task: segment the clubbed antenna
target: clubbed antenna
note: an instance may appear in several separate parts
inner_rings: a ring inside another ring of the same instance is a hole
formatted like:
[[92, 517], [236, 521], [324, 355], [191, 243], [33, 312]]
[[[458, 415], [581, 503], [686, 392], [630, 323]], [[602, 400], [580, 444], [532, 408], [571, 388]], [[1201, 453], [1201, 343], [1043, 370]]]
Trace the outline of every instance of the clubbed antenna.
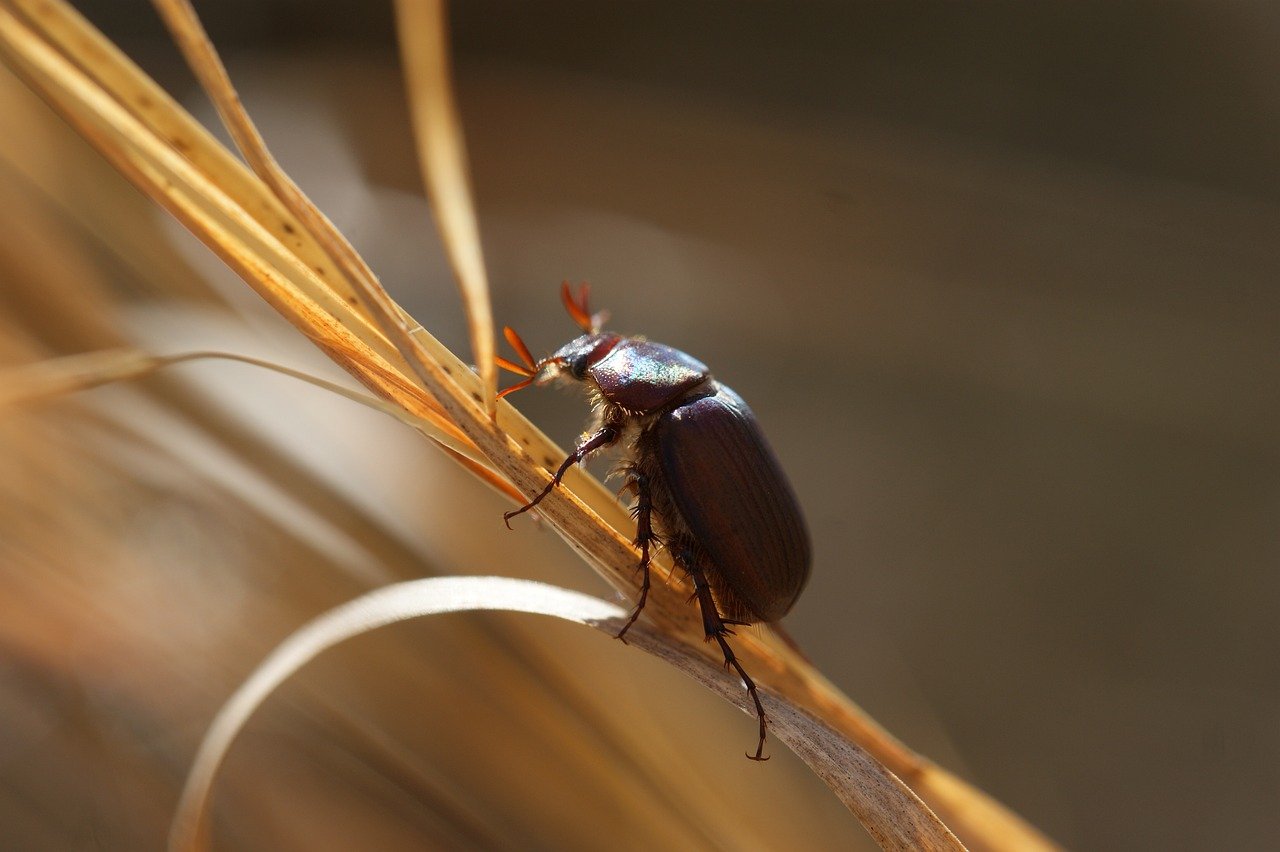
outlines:
[[607, 312], [603, 311], [592, 314], [589, 307], [590, 284], [586, 282], [580, 283], [576, 298], [569, 283], [566, 279], [561, 286], [561, 299], [567, 311], [576, 324], [586, 333], [591, 334], [599, 332], [608, 316]]
[[509, 327], [504, 327], [503, 333], [505, 338], [520, 358], [522, 363], [516, 363], [500, 356], [495, 358], [497, 365], [501, 368], [525, 377], [523, 381], [503, 390], [498, 393], [498, 399], [532, 384], [537, 371], [538, 365], [527, 346], [515, 330]]

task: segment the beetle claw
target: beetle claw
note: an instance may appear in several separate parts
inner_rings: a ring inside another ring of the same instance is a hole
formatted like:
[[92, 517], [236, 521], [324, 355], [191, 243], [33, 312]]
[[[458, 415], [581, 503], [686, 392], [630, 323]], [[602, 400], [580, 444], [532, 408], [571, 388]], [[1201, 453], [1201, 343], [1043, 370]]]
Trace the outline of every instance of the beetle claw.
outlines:
[[645, 595], [642, 591], [642, 602], [634, 609], [621, 629], [615, 636], [616, 639], [620, 640], [625, 644], [629, 644], [625, 637], [627, 633], [637, 620], [643, 608], [643, 599]]

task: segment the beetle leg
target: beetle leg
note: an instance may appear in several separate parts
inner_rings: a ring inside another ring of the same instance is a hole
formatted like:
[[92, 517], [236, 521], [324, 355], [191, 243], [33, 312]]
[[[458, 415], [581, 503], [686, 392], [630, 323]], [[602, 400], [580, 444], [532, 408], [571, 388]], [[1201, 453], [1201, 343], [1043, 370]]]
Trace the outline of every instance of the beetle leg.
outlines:
[[637, 533], [633, 544], [640, 549], [641, 555], [638, 570], [642, 572], [642, 579], [640, 593], [635, 607], [628, 619], [615, 638], [625, 641], [625, 635], [638, 618], [645, 606], [650, 588], [650, 545], [656, 539], [651, 526], [652, 503], [650, 487], [648, 478], [641, 474], [635, 474], [632, 480], [637, 493], [636, 513]]
[[686, 556], [682, 561], [694, 581], [696, 592], [703, 618], [707, 641], [715, 639], [723, 652], [726, 669], [732, 668], [736, 671], [753, 702], [758, 721], [759, 738], [755, 755], [746, 755], [750, 760], [763, 761], [770, 759], [763, 755], [767, 729], [767, 719], [755, 684], [736, 657], [725, 636], [733, 634], [719, 613], [704, 572], [695, 559]]
[[563, 477], [572, 466], [580, 462], [592, 452], [616, 443], [622, 431], [618, 424], [609, 423], [604, 425], [596, 432], [586, 437], [560, 466], [549, 483], [530, 502], [519, 509], [504, 513], [504, 520], [509, 530], [511, 518], [530, 510], [543, 500], [561, 481]]

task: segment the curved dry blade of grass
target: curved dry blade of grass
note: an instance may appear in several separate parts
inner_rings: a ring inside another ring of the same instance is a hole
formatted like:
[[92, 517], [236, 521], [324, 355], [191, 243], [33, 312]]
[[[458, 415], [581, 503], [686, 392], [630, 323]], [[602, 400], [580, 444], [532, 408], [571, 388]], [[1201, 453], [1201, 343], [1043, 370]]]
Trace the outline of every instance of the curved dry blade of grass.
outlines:
[[8, 407], [51, 399], [112, 382], [136, 378], [154, 372], [159, 366], [156, 357], [137, 349], [117, 349], [69, 356], [43, 361], [30, 365], [8, 369], [0, 373], [0, 411]]
[[[493, 472], [525, 496], [539, 492], [565, 453], [503, 400], [491, 418], [491, 391], [461, 360], [402, 312], [347, 242], [277, 167], [250, 122], [188, 4], [157, 1], [196, 70], [259, 176], [244, 171], [207, 133], [191, 131], [194, 121], [171, 101], [153, 99], [153, 85], [103, 37], [58, 0], [5, 0], [0, 10], [0, 51], [7, 62], [127, 177], [180, 220], [293, 325], [379, 397], [421, 415], [424, 389], [445, 416], [488, 460]], [[829, 683], [775, 633], [761, 630], [741, 633], [734, 641], [739, 658], [760, 684], [783, 702], [808, 711], [850, 738], [907, 783], [972, 847], [992, 849], [1051, 849], [1057, 847], [1021, 819], [982, 793], [906, 748]], [[629, 597], [637, 592], [631, 518], [610, 492], [578, 468], [540, 506], [541, 515], [613, 586]], [[703, 642], [701, 621], [685, 601], [689, 590], [680, 582], [655, 585], [645, 614], [649, 624], [688, 653], [718, 667], [719, 661]], [[309, 262], [315, 246], [332, 260], [328, 267]]]
[[[445, 403], [422, 368], [429, 374], [436, 365], [424, 363], [409, 330], [413, 325], [388, 295], [378, 279], [352, 245], [279, 166], [243, 106], [220, 59], [188, 0], [153, 0], [156, 7], [243, 155], [274, 196], [295, 216], [353, 286], [379, 326], [441, 403]], [[485, 390], [475, 397], [492, 419], [497, 382], [491, 313], [465, 171], [460, 130], [452, 109], [433, 110], [420, 123], [420, 133], [429, 135], [426, 141], [446, 146], [443, 154], [428, 154], [424, 164], [434, 201], [437, 195], [448, 205], [439, 212], [447, 249], [461, 275], [459, 279], [471, 318], [473, 343]], [[435, 88], [448, 83], [447, 73], [439, 72]], [[437, 38], [443, 39], [443, 18], [437, 22]]]
[[111, 42], [68, 5], [37, 0], [5, 0], [0, 5], [9, 6], [32, 29], [108, 92], [139, 122], [186, 160], [280, 243], [288, 246], [291, 253], [356, 313], [366, 314], [347, 278], [337, 273], [326, 252], [286, 207], [271, 193], [262, 192], [262, 181]]
[[495, 412], [497, 385], [496, 355], [489, 290], [472, 197], [463, 131], [453, 96], [450, 75], [446, 15], [443, 0], [396, 0], [397, 30], [421, 170], [444, 245], [466, 304], [473, 355], [482, 379], [483, 395], [492, 416]]
[[[616, 635], [627, 615], [617, 606], [580, 593], [540, 583], [496, 577], [445, 577], [411, 581], [381, 588], [317, 617], [280, 644], [242, 684], [214, 719], [197, 753], [176, 812], [169, 844], [172, 850], [204, 849], [208, 846], [209, 808], [215, 778], [240, 729], [276, 688], [323, 651], [343, 641], [393, 623], [424, 616], [466, 611], [509, 611], [548, 615], [593, 627], [610, 636]], [[792, 747], [833, 789], [883, 848], [899, 850], [963, 849], [960, 843], [903, 783], [862, 750], [794, 706], [765, 697], [777, 737]], [[638, 624], [631, 635], [633, 644], [665, 660], [750, 714], [755, 712], [728, 675], [660, 633]]]
[[155, 355], [136, 349], [126, 348], [66, 356], [0, 372], [0, 412], [7, 406], [36, 402], [119, 381], [143, 377], [165, 367], [203, 360], [217, 360], [241, 363], [275, 372], [307, 383], [389, 416], [418, 431], [435, 442], [498, 492], [513, 500], [522, 500], [521, 495], [489, 468], [487, 459], [480, 455], [453, 424], [439, 414], [431, 400], [424, 398], [424, 410], [430, 412], [429, 416], [414, 414], [402, 407], [300, 371], [258, 358], [226, 352], [204, 351], [162, 355]]
[[[124, 93], [107, 92], [15, 18], [0, 9], [0, 35], [12, 65], [35, 86], [85, 137], [99, 148], [118, 169], [183, 222], [275, 308], [364, 384], [417, 416], [440, 421], [440, 407], [406, 376], [404, 363], [396, 351], [341, 294], [317, 273], [250, 215], [246, 209], [221, 191], [217, 178], [200, 171], [168, 141], [126, 109]], [[209, 139], [184, 139], [183, 146], [217, 143]], [[274, 202], [274, 197], [258, 183], [258, 196]]]
[[185, 0], [154, 0], [154, 4], [201, 85], [212, 99], [227, 129], [254, 172], [270, 190], [270, 194], [299, 221], [306, 232], [321, 248], [359, 295], [381, 290], [381, 285], [372, 271], [350, 243], [280, 167], [266, 146], [265, 141], [244, 109], [225, 69], [189, 2]]

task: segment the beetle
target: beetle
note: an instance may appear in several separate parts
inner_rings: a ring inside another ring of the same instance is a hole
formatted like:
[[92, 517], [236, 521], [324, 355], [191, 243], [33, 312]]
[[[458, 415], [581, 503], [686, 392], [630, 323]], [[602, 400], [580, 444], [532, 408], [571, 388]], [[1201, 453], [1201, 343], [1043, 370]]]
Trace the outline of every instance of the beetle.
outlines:
[[576, 296], [564, 281], [560, 296], [568, 313], [584, 332], [548, 357], [536, 361], [518, 334], [508, 326], [503, 333], [522, 362], [498, 358], [498, 365], [525, 378], [499, 394], [500, 398], [524, 387], [564, 380], [585, 385], [594, 407], [594, 422], [542, 491], [527, 504], [504, 515], [505, 522], [536, 507], [559, 484], [568, 470], [599, 450], [621, 443], [627, 451], [618, 471], [627, 478], [623, 491], [635, 494], [636, 539], [642, 580], [637, 604], [617, 636], [622, 639], [644, 609], [650, 587], [650, 560], [653, 547], [664, 547], [693, 582], [707, 640], [718, 642], [727, 666], [735, 669], [754, 703], [760, 734], [753, 760], [762, 761], [768, 723], [755, 685], [727, 642], [732, 626], [777, 621], [791, 609], [808, 580], [811, 561], [810, 535], [794, 491], [749, 407], [732, 389], [715, 380], [706, 365], [682, 351], [647, 339], [601, 331], [606, 314], [589, 311], [589, 286], [582, 283]]

